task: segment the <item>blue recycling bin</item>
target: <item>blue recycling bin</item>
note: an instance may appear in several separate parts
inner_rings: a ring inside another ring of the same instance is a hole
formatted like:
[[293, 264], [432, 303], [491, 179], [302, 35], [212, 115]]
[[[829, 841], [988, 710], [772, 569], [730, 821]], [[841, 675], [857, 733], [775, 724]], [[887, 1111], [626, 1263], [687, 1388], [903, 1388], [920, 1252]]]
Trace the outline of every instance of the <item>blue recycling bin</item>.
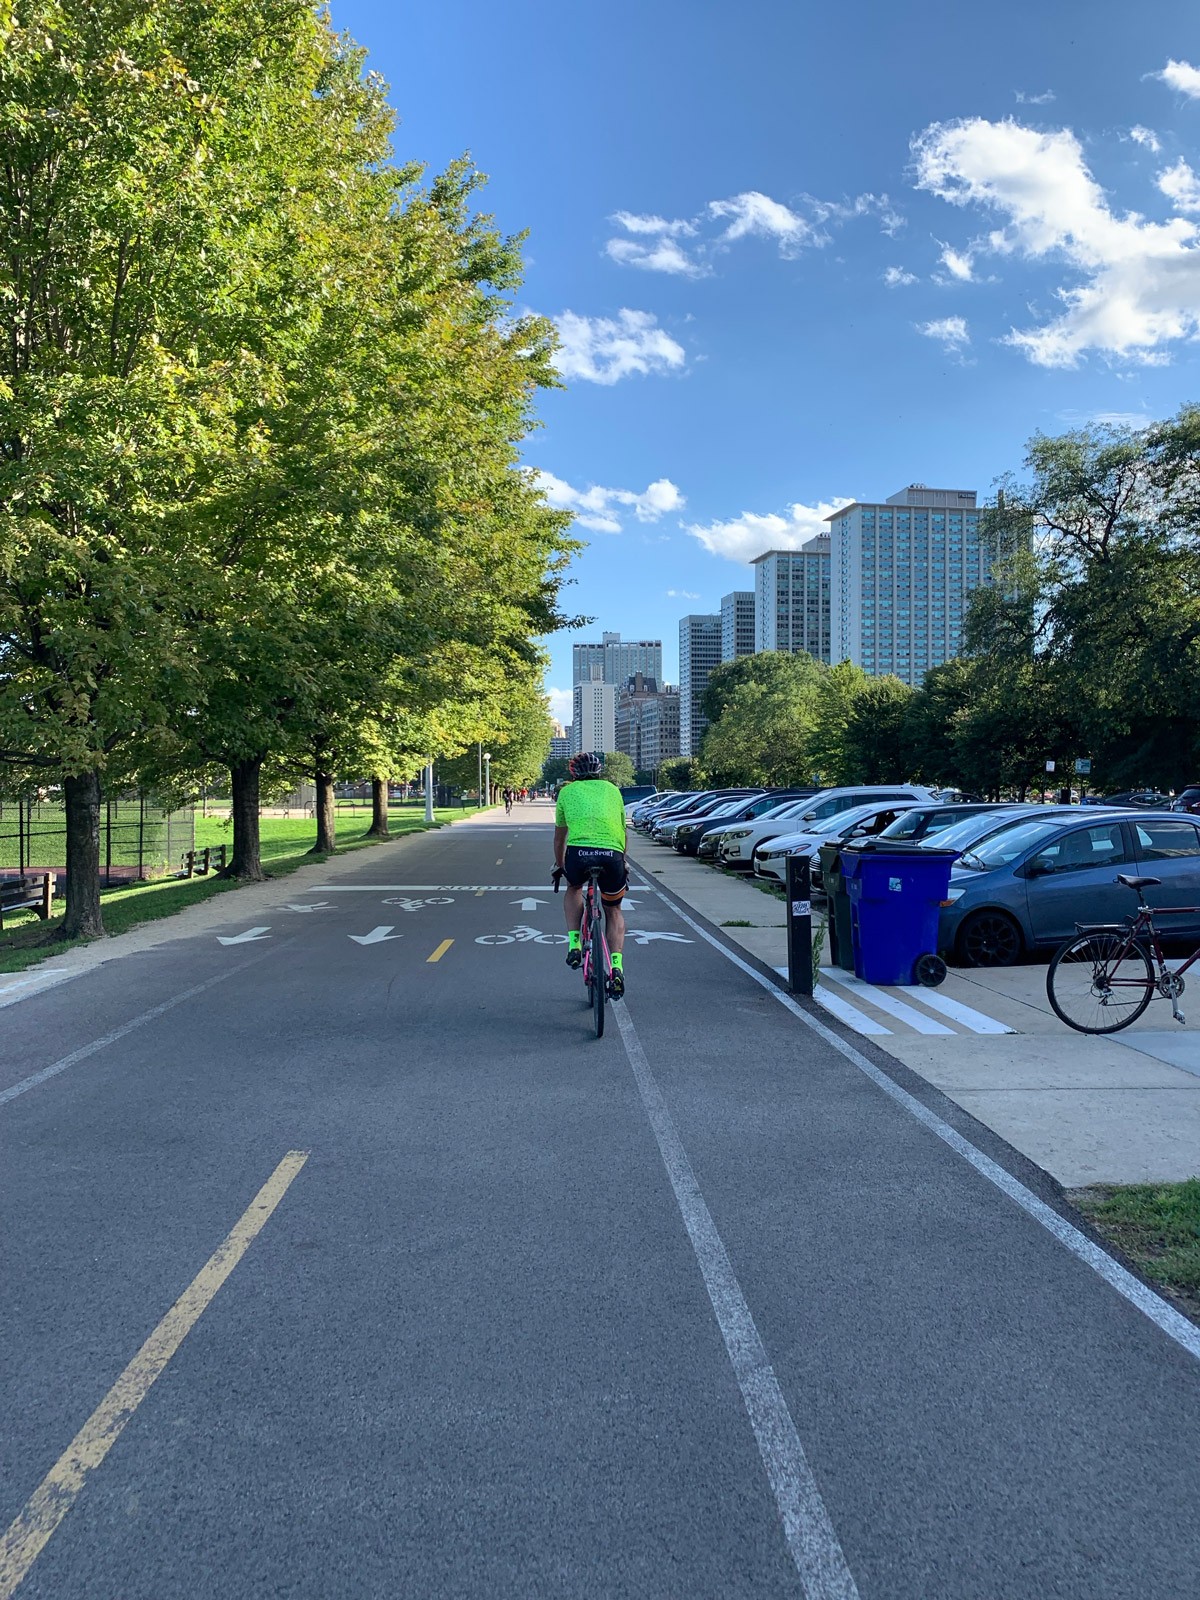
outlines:
[[860, 845], [842, 847], [842, 870], [850, 897], [855, 976], [871, 984], [908, 986], [919, 983], [935, 987], [946, 975], [945, 965], [937, 955], [939, 913], [949, 887], [950, 871], [958, 852], [866, 840]]

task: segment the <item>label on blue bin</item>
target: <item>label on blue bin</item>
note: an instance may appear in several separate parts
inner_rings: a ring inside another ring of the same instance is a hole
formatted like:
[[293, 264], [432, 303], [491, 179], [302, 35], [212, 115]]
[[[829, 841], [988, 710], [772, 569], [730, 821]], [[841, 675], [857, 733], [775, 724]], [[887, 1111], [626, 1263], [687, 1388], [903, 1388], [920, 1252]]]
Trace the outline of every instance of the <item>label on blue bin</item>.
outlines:
[[898, 893], [902, 892], [902, 879], [895, 877], [888, 879], [888, 886], [889, 892], [894, 892]]

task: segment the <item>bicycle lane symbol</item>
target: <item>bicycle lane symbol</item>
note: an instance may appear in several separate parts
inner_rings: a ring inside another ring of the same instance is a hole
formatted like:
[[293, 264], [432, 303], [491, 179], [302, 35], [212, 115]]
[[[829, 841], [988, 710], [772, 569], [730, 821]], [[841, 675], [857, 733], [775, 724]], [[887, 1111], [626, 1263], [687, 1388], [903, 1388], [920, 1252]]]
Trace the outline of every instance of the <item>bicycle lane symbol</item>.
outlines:
[[559, 945], [567, 943], [567, 933], [544, 933], [537, 929], [526, 925], [519, 925], [505, 933], [496, 933], [477, 936], [475, 942], [480, 945], [489, 946], [509, 945], [515, 943], [535, 943], [543, 945]]

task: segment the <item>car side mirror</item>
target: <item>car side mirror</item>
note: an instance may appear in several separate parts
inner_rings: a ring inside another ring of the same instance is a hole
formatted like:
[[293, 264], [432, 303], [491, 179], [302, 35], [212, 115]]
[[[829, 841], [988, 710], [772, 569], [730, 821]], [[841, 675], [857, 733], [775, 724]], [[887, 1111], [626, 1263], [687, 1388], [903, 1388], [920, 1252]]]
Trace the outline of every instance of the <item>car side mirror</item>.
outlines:
[[1043, 856], [1032, 860], [1026, 868], [1026, 876], [1033, 877], [1052, 875], [1055, 870], [1054, 865]]

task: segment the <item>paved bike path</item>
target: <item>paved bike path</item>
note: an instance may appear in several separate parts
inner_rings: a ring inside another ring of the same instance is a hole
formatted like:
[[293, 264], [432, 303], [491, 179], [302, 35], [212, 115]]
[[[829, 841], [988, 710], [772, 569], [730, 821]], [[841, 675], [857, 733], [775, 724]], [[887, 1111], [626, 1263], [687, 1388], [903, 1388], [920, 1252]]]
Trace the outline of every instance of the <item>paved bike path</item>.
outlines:
[[[87, 975], [6, 1011], [6, 1075], [27, 1076], [200, 982], [221, 981], [0, 1107], [0, 1170], [5, 1218], [0, 1344], [0, 1526], [8, 1522], [287, 1149], [312, 1152], [277, 1211], [188, 1337], [25, 1578], [21, 1596], [496, 1594], [780, 1595], [802, 1593], [740, 1390], [618, 1029], [591, 1040], [581, 983], [561, 962], [559, 906], [545, 889], [550, 826], [515, 811], [510, 825], [468, 826], [378, 851], [257, 943], [221, 946], [210, 931]], [[1193, 1466], [1200, 1386], [1195, 1362], [653, 896], [644, 893], [628, 920], [648, 941], [630, 946], [628, 1013], [736, 1277], [858, 1591], [864, 1597], [1116, 1596], [1188, 1593], [1195, 1565]]]

